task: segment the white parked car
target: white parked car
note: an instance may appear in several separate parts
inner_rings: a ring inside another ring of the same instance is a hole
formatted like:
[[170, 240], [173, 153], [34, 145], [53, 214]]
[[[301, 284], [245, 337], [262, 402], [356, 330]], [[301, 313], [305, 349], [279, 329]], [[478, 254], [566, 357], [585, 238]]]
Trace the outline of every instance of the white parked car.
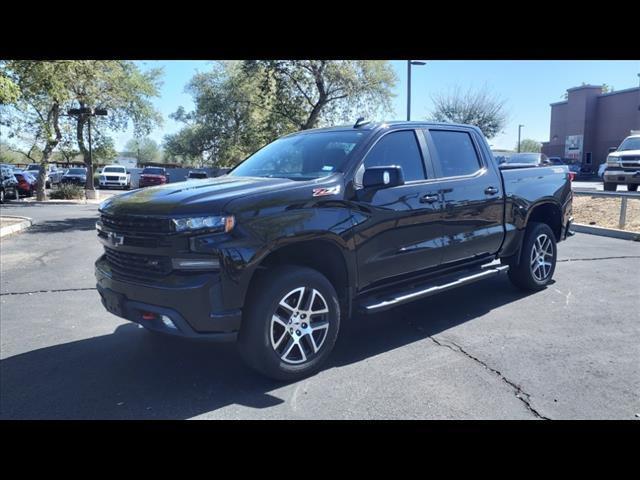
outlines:
[[129, 190], [131, 182], [130, 174], [128, 173], [126, 167], [121, 165], [107, 165], [102, 170], [98, 178], [99, 187], [102, 188], [116, 187]]
[[[49, 165], [51, 164], [45, 166], [45, 187], [50, 189], [52, 184], [58, 184], [62, 177], [62, 170], [57, 168], [55, 165]], [[40, 164], [34, 163], [28, 165], [26, 171], [31, 174], [37, 178], [39, 174]]]

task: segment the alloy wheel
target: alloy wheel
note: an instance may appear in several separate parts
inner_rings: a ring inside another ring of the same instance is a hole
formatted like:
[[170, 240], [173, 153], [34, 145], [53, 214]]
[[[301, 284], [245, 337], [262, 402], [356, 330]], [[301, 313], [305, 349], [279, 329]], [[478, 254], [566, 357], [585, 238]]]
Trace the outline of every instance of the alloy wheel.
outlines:
[[530, 265], [533, 276], [537, 281], [541, 282], [547, 279], [551, 271], [554, 252], [553, 249], [553, 244], [550, 237], [546, 234], [541, 234], [537, 236], [532, 248], [530, 258]]
[[308, 287], [298, 287], [283, 296], [271, 318], [270, 327], [270, 339], [272, 348], [282, 361], [291, 364], [300, 364], [308, 361], [317, 355], [325, 342], [329, 327], [329, 322], [328, 318], [329, 310], [327, 302], [323, 296], [317, 289]]

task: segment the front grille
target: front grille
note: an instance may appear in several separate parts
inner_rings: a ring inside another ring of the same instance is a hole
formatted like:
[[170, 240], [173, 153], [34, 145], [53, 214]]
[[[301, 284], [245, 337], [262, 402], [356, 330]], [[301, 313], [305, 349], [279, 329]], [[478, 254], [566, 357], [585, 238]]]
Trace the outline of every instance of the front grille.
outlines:
[[126, 215], [113, 216], [115, 215], [101, 214], [101, 220], [103, 225], [108, 228], [116, 231], [127, 232], [152, 233], [172, 233], [171, 223], [169, 219], [161, 219], [150, 217]]
[[640, 155], [628, 155], [620, 157], [620, 158], [622, 162], [630, 161], [634, 161], [636, 162], [640, 161]]
[[144, 279], [156, 279], [168, 275], [172, 270], [170, 258], [166, 257], [126, 253], [105, 247], [105, 252], [107, 261], [113, 271], [118, 274], [129, 277]]
[[106, 176], [106, 180], [109, 181], [117, 181], [121, 178], [117, 176]]

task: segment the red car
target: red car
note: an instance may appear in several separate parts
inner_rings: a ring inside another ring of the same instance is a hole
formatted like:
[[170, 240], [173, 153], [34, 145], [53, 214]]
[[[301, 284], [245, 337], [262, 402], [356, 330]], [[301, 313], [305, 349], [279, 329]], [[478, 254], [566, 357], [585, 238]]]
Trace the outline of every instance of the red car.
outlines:
[[157, 167], [145, 167], [142, 171], [140, 176], [139, 183], [139, 187], [141, 188], [149, 186], [160, 185], [164, 184], [168, 182], [168, 175], [166, 172], [165, 168]]
[[17, 187], [18, 189], [19, 195], [28, 196], [32, 196], [35, 191], [37, 187], [37, 180], [34, 176], [27, 172], [24, 171], [20, 172], [15, 172], [14, 175], [18, 183]]

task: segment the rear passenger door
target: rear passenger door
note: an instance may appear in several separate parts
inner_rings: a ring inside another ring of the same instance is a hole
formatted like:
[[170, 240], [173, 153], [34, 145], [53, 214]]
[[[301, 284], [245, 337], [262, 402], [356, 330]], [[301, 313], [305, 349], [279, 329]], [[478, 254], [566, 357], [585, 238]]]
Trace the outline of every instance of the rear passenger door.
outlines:
[[503, 239], [503, 227], [504, 195], [500, 173], [484, 147], [484, 142], [473, 129], [437, 126], [425, 129], [426, 139], [440, 188], [441, 198], [443, 203], [442, 218], [444, 244], [442, 261], [443, 267], [487, 257], [497, 252]]
[[407, 129], [387, 132], [380, 136], [365, 155], [354, 182], [358, 184], [365, 169], [369, 167], [398, 165], [402, 167], [406, 184], [394, 187], [369, 190], [361, 189], [357, 192], [356, 202], [359, 206], [355, 210], [363, 213], [354, 238], [356, 243], [359, 277], [359, 288], [373, 287], [405, 275], [412, 275], [422, 270], [434, 268], [440, 264], [442, 252], [442, 228], [440, 223], [441, 205], [437, 186], [432, 181], [434, 172], [428, 158], [423, 157], [428, 153], [421, 130]]

